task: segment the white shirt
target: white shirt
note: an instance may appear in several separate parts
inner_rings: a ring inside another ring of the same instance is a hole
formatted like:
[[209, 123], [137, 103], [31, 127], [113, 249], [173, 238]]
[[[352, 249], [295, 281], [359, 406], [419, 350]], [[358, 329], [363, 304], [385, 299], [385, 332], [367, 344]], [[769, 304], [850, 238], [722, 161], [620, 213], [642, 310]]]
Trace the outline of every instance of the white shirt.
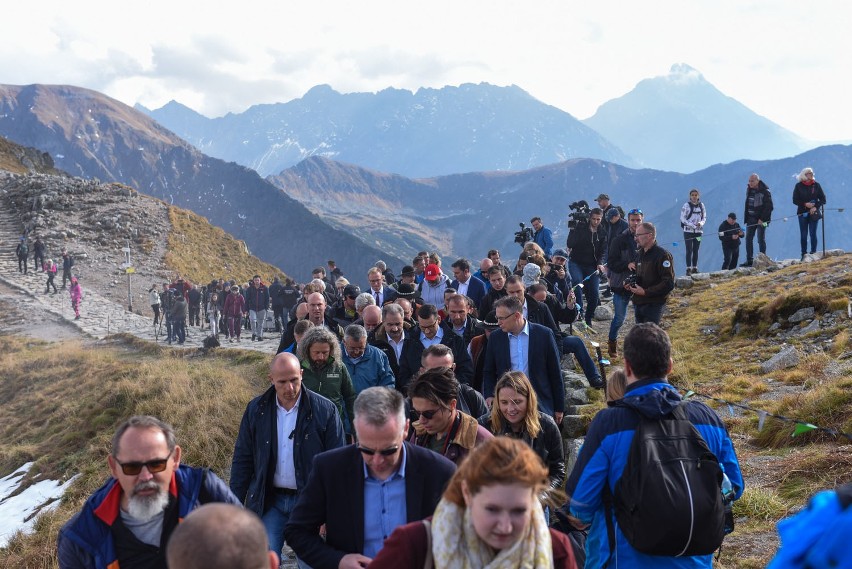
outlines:
[[403, 349], [404, 342], [406, 338], [405, 332], [403, 330], [403, 334], [401, 339], [399, 342], [395, 342], [388, 334], [387, 336], [387, 340], [390, 346], [393, 348], [396, 355], [397, 362], [400, 362], [402, 349]]
[[467, 295], [467, 293], [469, 286], [470, 281], [470, 277], [469, 276], [467, 282], [458, 281], [457, 293], [463, 295]]
[[295, 476], [294, 455], [294, 437], [301, 394], [299, 399], [290, 411], [281, 406], [277, 398], [275, 398], [277, 411], [277, 432], [278, 440], [277, 459], [273, 481], [273, 486], [279, 488], [297, 489], [297, 484]]
[[443, 330], [439, 325], [436, 332], [435, 336], [431, 339], [427, 338], [421, 330], [420, 339], [422, 346], [423, 344], [424, 349], [434, 345], [440, 344], [443, 337]]

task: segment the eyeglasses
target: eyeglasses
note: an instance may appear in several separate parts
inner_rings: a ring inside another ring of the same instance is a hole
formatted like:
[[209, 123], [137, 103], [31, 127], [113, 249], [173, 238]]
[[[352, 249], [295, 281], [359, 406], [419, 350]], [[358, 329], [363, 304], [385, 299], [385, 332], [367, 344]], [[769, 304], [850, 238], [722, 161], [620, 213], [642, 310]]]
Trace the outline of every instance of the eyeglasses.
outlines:
[[651, 233], [646, 232], [644, 233], [635, 233], [635, 236], [641, 236], [650, 235]]
[[166, 458], [160, 459], [156, 459], [144, 462], [131, 462], [121, 463], [116, 458], [116, 461], [125, 475], [132, 476], [138, 475], [141, 471], [143, 467], [147, 468], [150, 473], [158, 473], [165, 470], [172, 453], [170, 452]]
[[368, 456], [373, 456], [376, 454], [387, 457], [387, 456], [391, 456], [398, 452], [400, 447], [397, 445], [385, 449], [379, 450], [370, 449], [359, 445], [357, 447], [360, 452]]
[[636, 209], [632, 209], [628, 211], [628, 215], [644, 215], [642, 210], [637, 208]]
[[441, 409], [437, 409], [420, 412], [412, 408], [411, 411], [411, 415], [415, 421], [422, 417], [426, 419], [426, 420], [430, 420], [436, 415], [442, 411]]
[[496, 316], [496, 319], [499, 321], [497, 322], [501, 322], [519, 313], [515, 312], [514, 313], [504, 316]]

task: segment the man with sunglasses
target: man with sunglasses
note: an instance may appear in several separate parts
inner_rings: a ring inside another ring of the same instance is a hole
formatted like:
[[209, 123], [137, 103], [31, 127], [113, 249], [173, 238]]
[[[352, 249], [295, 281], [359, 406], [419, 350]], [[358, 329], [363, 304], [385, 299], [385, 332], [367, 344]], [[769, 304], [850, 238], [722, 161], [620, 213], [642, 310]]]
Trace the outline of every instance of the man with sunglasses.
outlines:
[[106, 458], [113, 477], [86, 501], [82, 510], [63, 526], [57, 539], [59, 564], [61, 569], [123, 567], [166, 568], [166, 545], [178, 522], [203, 503], [222, 502], [238, 505], [239, 501], [221, 479], [207, 469], [195, 468], [180, 464], [181, 452], [171, 426], [151, 416], [134, 416], [120, 426], [113, 437], [111, 454]]
[[[404, 442], [409, 428], [402, 395], [396, 390], [383, 387], [370, 387], [360, 393], [354, 404], [357, 444], [326, 452], [316, 457], [313, 468], [285, 530], [285, 538], [297, 555], [314, 569], [365, 568], [381, 548], [384, 541], [396, 527], [431, 516], [455, 468], [452, 462], [430, 451]], [[319, 533], [324, 524], [326, 529], [324, 540]]]

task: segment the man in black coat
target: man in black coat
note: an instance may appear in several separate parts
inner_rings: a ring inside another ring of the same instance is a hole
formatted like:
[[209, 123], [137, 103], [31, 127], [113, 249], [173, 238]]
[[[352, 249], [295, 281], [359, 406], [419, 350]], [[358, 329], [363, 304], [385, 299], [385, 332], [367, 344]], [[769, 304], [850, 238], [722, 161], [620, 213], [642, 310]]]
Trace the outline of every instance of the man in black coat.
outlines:
[[[431, 516], [455, 468], [453, 463], [433, 451], [404, 443], [409, 427], [402, 396], [397, 390], [381, 387], [370, 387], [361, 392], [356, 400], [354, 425], [358, 443], [318, 455], [308, 480], [285, 529], [285, 538], [298, 557], [315, 569], [336, 569], [346, 567], [366, 567], [381, 548], [384, 541], [396, 527]], [[324, 540], [319, 533], [323, 524], [326, 530]]]
[[765, 232], [771, 219], [773, 208], [772, 196], [767, 185], [761, 180], [757, 174], [753, 172], [748, 181], [743, 220], [746, 225], [746, 260], [743, 266], [751, 266], [753, 262], [753, 242], [756, 234], [758, 240], [759, 252], [765, 254], [766, 252]]
[[400, 363], [400, 374], [397, 378], [397, 384], [404, 392], [408, 383], [420, 368], [422, 353], [427, 346], [439, 343], [446, 345], [452, 350], [456, 364], [456, 377], [459, 382], [469, 384], [473, 376], [472, 361], [464, 345], [463, 339], [452, 331], [448, 325], [442, 323], [436, 307], [430, 304], [425, 304], [418, 309], [417, 314], [418, 325], [411, 329], [402, 348]]

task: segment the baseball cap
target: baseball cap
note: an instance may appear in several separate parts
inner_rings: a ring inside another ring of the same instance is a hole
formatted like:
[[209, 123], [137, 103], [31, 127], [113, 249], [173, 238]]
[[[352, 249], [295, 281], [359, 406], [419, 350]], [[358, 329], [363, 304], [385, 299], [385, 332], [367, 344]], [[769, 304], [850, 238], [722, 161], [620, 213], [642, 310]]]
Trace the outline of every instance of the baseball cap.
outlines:
[[552, 253], [552, 257], [560, 257], [566, 259], [568, 259], [569, 256], [566, 250], [559, 248], [561, 249], [557, 249]]
[[595, 200], [595, 201], [606, 200], [610, 200], [610, 197], [607, 195], [609, 194], [601, 193]]
[[430, 264], [426, 266], [424, 272], [424, 276], [425, 280], [432, 281], [437, 280], [440, 276], [441, 272], [439, 267], [435, 264]]

